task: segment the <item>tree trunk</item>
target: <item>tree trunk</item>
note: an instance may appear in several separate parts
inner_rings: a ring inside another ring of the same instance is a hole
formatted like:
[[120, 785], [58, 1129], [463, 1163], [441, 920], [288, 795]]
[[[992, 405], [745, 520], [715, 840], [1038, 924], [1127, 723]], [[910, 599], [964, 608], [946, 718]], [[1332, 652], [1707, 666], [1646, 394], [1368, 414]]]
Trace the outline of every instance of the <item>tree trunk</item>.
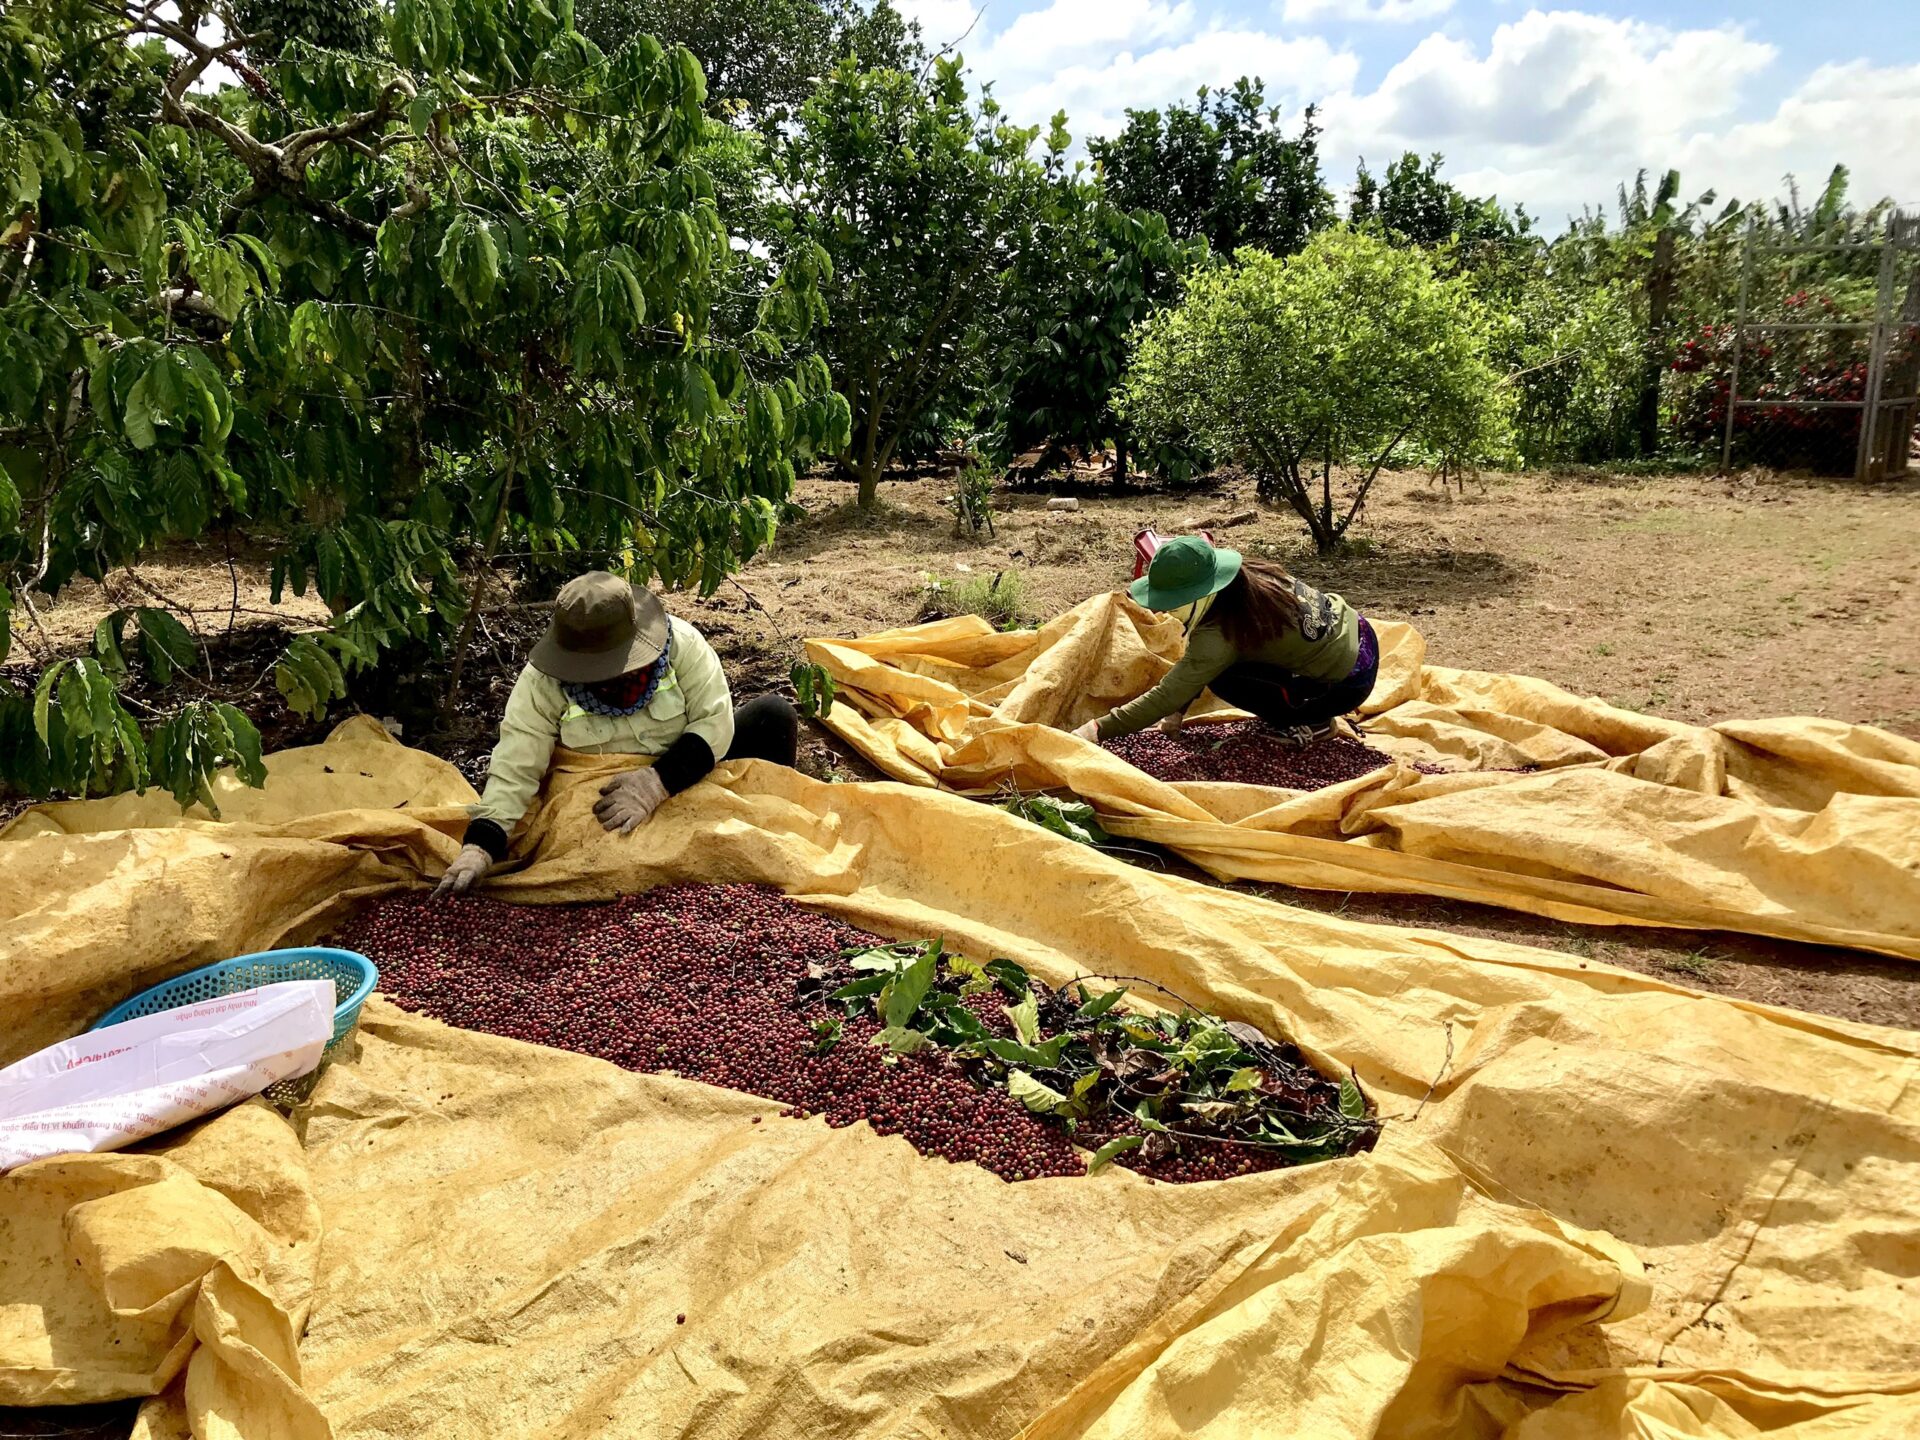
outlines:
[[882, 467], [877, 451], [880, 416], [879, 408], [876, 404], [869, 413], [860, 451], [855, 467], [859, 479], [858, 504], [863, 509], [872, 508], [877, 501], [877, 487]]
[[451, 723], [474, 633], [492, 575], [492, 564], [504, 533], [524, 435], [524, 425], [516, 424], [513, 447], [506, 460], [499, 502], [491, 523], [482, 558], [471, 587], [471, 598], [456, 641], [449, 680], [441, 710], [443, 723]]
[[1669, 227], [1659, 231], [1647, 285], [1649, 319], [1642, 379], [1636, 419], [1638, 449], [1641, 457], [1651, 457], [1659, 451], [1659, 420], [1661, 378], [1668, 361], [1666, 340], [1667, 322], [1673, 287], [1674, 231]]

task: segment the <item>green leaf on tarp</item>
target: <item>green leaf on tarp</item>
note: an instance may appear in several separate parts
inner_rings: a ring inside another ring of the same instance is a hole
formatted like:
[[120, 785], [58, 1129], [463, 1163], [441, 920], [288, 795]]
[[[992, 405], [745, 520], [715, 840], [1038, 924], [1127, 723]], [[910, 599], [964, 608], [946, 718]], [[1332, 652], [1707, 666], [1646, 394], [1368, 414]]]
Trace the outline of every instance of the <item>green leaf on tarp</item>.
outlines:
[[887, 995], [882, 1019], [889, 1029], [904, 1027], [918, 1009], [936, 979], [941, 943], [936, 939], [927, 943], [918, 958], [897, 975]]
[[1060, 1063], [1062, 1052], [1071, 1039], [1071, 1035], [1061, 1034], [1034, 1045], [998, 1037], [987, 1037], [978, 1042], [987, 1053], [1010, 1064], [1027, 1065], [1037, 1069], [1053, 1069]]
[[1352, 1119], [1363, 1119], [1366, 1114], [1366, 1102], [1363, 1094], [1355, 1079], [1350, 1075], [1342, 1078], [1340, 1086], [1339, 1108], [1343, 1115]]
[[869, 1041], [869, 1045], [889, 1047], [895, 1054], [911, 1054], [933, 1046], [935, 1042], [932, 1037], [921, 1031], [897, 1026], [888, 1026], [877, 1033]]
[[1234, 1071], [1226, 1083], [1225, 1089], [1229, 1092], [1255, 1091], [1259, 1089], [1264, 1078], [1264, 1072], [1257, 1067], [1244, 1067]]
[[919, 953], [921, 946], [896, 944], [872, 947], [847, 952], [844, 957], [852, 968], [858, 971], [879, 972], [888, 973], [899, 970]]
[[1007, 1083], [1010, 1094], [1034, 1113], [1052, 1114], [1070, 1103], [1068, 1097], [1039, 1081], [1026, 1072], [1017, 1069], [1009, 1072]]
[[1086, 845], [1096, 847], [1106, 844], [1112, 838], [1099, 824], [1093, 807], [1082, 801], [1064, 801], [1052, 796], [1040, 795], [1025, 798], [1021, 808], [1025, 818], [1052, 832]]
[[1032, 988], [1030, 977], [1023, 967], [1008, 959], [997, 958], [986, 963], [982, 969], [1004, 990], [1016, 999], [1029, 993]]
[[945, 961], [949, 976], [962, 980], [961, 995], [968, 996], [985, 992], [995, 988], [995, 981], [981, 965], [961, 955], [950, 955]]
[[1170, 1134], [1170, 1128], [1158, 1119], [1152, 1112], [1152, 1102], [1144, 1099], [1135, 1107], [1134, 1116], [1143, 1129], [1153, 1133]]
[[1110, 1011], [1125, 995], [1125, 989], [1114, 989], [1081, 1004], [1076, 1011], [1077, 1017], [1083, 1019], [1096, 1019]]
[[1139, 1148], [1144, 1142], [1144, 1135], [1122, 1135], [1109, 1140], [1094, 1151], [1088, 1162], [1086, 1173], [1090, 1176], [1099, 1172], [1118, 1156]]
[[841, 1040], [844, 1030], [844, 1024], [838, 1017], [824, 1017], [813, 1022], [810, 1028], [812, 1039], [809, 1049], [811, 1053], [818, 1055], [830, 1052]]
[[1030, 990], [1016, 1005], [1003, 1007], [1004, 1012], [1010, 1020], [1021, 1043], [1030, 1046], [1038, 1040], [1038, 1004]]
[[867, 976], [852, 982], [832, 992], [828, 998], [833, 1001], [850, 1001], [878, 994], [890, 984], [893, 978], [891, 972]]

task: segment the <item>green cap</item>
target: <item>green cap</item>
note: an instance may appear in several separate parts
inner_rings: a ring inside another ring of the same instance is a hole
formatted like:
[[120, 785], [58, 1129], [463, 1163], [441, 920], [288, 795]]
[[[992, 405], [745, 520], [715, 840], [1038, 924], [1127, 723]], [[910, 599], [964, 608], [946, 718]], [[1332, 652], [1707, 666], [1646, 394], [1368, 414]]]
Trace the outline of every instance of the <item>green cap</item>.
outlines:
[[1134, 601], [1155, 611], [1173, 610], [1223, 590], [1241, 570], [1242, 554], [1232, 549], [1216, 548], [1197, 536], [1180, 536], [1169, 541], [1155, 552], [1146, 575], [1133, 582], [1128, 591]]

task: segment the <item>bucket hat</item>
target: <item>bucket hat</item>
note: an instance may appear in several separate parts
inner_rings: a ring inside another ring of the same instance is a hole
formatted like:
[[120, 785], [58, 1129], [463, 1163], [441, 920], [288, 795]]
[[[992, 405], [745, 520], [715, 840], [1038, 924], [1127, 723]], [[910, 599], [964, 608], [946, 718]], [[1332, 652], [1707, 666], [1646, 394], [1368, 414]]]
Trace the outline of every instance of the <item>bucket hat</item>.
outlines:
[[1155, 552], [1146, 574], [1131, 584], [1128, 592], [1134, 601], [1157, 612], [1175, 609], [1220, 592], [1241, 572], [1242, 554], [1232, 549], [1215, 547], [1196, 536], [1180, 536], [1165, 543]]
[[667, 641], [669, 621], [660, 600], [648, 590], [607, 572], [594, 571], [569, 580], [558, 593], [547, 632], [535, 646], [530, 657], [533, 667], [559, 681], [596, 684], [648, 666], [661, 655]]

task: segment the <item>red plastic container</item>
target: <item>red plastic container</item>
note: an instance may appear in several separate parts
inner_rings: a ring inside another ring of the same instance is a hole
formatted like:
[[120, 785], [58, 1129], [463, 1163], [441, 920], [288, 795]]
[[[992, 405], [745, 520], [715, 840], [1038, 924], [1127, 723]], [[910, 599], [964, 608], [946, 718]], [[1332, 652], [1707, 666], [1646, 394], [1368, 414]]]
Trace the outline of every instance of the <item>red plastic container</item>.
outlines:
[[[1137, 579], [1145, 574], [1157, 549], [1172, 537], [1161, 535], [1151, 529], [1144, 529], [1136, 533], [1133, 540], [1134, 554], [1133, 578]], [[1210, 531], [1202, 530], [1196, 533], [1211, 545], [1215, 543]]]

